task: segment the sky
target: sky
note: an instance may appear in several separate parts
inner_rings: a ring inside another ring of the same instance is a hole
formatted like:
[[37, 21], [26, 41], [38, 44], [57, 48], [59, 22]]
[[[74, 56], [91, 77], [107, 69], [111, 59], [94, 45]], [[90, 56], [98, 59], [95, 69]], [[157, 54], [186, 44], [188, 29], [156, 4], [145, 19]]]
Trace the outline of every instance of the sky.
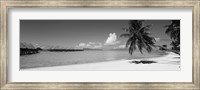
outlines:
[[[82, 48], [103, 49], [117, 49], [124, 48], [127, 38], [120, 37], [119, 38], [120, 34], [127, 33], [121, 29], [123, 28], [127, 28], [129, 20], [20, 20], [20, 42], [32, 43], [33, 44], [40, 47], [45, 48]], [[144, 25], [145, 26], [151, 24], [152, 24], [151, 36], [155, 37], [156, 41], [156, 45], [161, 45], [165, 44], [169, 46], [171, 42], [169, 36], [165, 34], [165, 32], [166, 28], [163, 26], [171, 24], [171, 20], [145, 20]]]

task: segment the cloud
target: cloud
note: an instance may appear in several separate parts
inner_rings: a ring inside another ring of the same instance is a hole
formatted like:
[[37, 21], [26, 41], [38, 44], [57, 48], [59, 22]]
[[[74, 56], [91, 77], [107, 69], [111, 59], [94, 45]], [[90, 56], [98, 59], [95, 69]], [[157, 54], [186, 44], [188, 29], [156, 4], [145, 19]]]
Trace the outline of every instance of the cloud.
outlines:
[[112, 49], [125, 49], [127, 47], [124, 45], [117, 45]]
[[103, 48], [102, 43], [98, 42], [91, 42], [87, 43], [78, 43], [80, 44], [75, 47], [78, 48], [94, 48], [92, 49], [102, 48], [102, 46]]
[[117, 39], [117, 35], [114, 33], [110, 33], [109, 36], [105, 42], [105, 45], [115, 45], [120, 43]]
[[85, 43], [81, 43], [77, 46], [80, 47], [85, 47], [87, 45]]
[[91, 45], [90, 44], [86, 44], [86, 47], [90, 47]]
[[118, 48], [126, 48], [125, 45], [119, 45]]
[[96, 45], [98, 46], [94, 46], [91, 48], [96, 49], [102, 48], [102, 45]]
[[103, 43], [97, 42], [99, 43], [94, 43], [92, 48], [95, 49], [99, 49], [103, 47], [102, 44]]
[[95, 44], [97, 43], [93, 42], [89, 42], [88, 44], [90, 45]]
[[159, 42], [160, 40], [160, 38], [155, 38], [156, 42]]

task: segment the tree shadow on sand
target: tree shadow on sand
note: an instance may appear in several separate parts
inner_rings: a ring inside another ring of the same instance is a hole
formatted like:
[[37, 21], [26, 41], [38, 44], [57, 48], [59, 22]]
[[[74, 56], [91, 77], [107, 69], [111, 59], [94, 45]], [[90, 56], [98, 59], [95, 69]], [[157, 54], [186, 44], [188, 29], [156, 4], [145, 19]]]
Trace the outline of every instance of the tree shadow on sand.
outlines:
[[142, 61], [132, 61], [129, 63], [141, 64], [147, 64], [158, 63], [155, 61], [151, 61], [147, 60], [149, 61], [145, 60], [140, 60]]

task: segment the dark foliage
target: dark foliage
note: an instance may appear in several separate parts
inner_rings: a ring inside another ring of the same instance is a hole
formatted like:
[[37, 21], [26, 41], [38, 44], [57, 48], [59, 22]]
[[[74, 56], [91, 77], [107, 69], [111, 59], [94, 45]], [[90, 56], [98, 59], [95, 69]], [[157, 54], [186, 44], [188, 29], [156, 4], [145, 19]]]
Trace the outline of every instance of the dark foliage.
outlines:
[[172, 40], [171, 44], [169, 45], [172, 45], [172, 50], [180, 51], [180, 20], [172, 20], [172, 23], [171, 24], [166, 26], [167, 28], [165, 33], [170, 36], [170, 37]]
[[151, 30], [152, 25], [143, 26], [144, 21], [142, 20], [132, 20], [130, 21], [129, 22], [129, 26], [128, 28], [124, 28], [122, 29], [128, 33], [122, 34], [121, 33], [120, 37], [124, 37], [128, 38], [127, 42], [126, 43], [126, 47], [129, 47], [129, 54], [133, 55], [132, 54], [134, 50], [135, 51], [137, 47], [141, 53], [142, 54], [143, 54], [142, 49], [146, 49], [149, 53], [150, 52], [152, 51], [152, 47], [155, 47], [155, 38], [150, 36], [149, 37], [150, 33], [149, 31]]

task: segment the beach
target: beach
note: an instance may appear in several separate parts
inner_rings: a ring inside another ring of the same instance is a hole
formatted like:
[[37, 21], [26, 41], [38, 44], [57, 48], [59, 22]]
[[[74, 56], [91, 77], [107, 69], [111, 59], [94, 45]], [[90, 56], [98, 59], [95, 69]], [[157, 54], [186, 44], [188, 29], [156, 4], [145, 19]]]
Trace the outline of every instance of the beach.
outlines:
[[[160, 57], [155, 57], [142, 59], [125, 59], [110, 61], [103, 62], [87, 63], [83, 64], [67, 65], [58, 66], [44, 67], [33, 68], [21, 69], [23, 71], [100, 71], [133, 71], [149, 71], [153, 70], [158, 71], [174, 71], [181, 70], [180, 63], [180, 56], [172, 52], [168, 52], [167, 55], [164, 55]], [[155, 63], [147, 63], [145, 64], [141, 63], [135, 64], [137, 63], [133, 63], [133, 61], [142, 61], [140, 60], [149, 61], [155, 61]]]
[[131, 60], [132, 59], [149, 58], [156, 57], [160, 57], [167, 54], [164, 52], [157, 51], [153, 51], [150, 53], [144, 52], [142, 55], [139, 51], [135, 51], [133, 55], [132, 56], [125, 50], [93, 50], [85, 50], [85, 51], [67, 52], [55, 52], [41, 51], [40, 53], [29, 55], [20, 56], [20, 69], [34, 68], [43, 67], [61, 66], [66, 65], [74, 65], [90, 63], [96, 63], [112, 61], [117, 61], [127, 59]]

